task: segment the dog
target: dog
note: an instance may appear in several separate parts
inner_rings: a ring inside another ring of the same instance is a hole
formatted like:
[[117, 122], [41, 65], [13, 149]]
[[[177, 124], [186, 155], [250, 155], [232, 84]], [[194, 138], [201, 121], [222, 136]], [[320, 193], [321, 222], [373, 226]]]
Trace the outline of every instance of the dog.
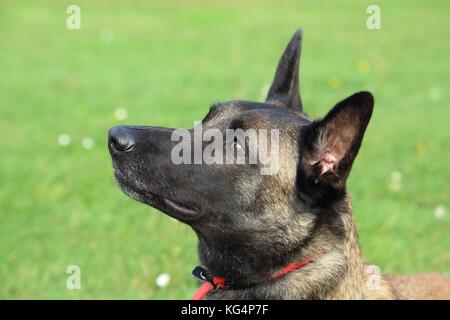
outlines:
[[[441, 274], [429, 274], [413, 276], [385, 276], [364, 262], [361, 255], [356, 228], [346, 184], [352, 165], [359, 150], [374, 107], [374, 98], [370, 92], [358, 92], [337, 103], [323, 119], [311, 120], [304, 111], [299, 92], [299, 64], [303, 32], [299, 29], [294, 34], [282, 55], [265, 102], [233, 101], [215, 103], [200, 125], [205, 129], [213, 129], [224, 137], [226, 130], [278, 130], [277, 172], [270, 174], [261, 174], [262, 163], [227, 164], [213, 163], [173, 163], [173, 151], [180, 141], [173, 138], [176, 129], [145, 126], [117, 126], [110, 129], [108, 135], [108, 147], [112, 158], [116, 181], [125, 194], [134, 199], [149, 205], [190, 226], [198, 236], [199, 258], [203, 267], [194, 272], [207, 284], [206, 299], [450, 299], [450, 279]], [[243, 152], [245, 160], [250, 150], [256, 148], [245, 140], [224, 139], [219, 149], [230, 150], [235, 158]], [[206, 149], [204, 141], [200, 146], [184, 150], [183, 158], [192, 159], [195, 148]], [[198, 125], [186, 132], [193, 136]]]

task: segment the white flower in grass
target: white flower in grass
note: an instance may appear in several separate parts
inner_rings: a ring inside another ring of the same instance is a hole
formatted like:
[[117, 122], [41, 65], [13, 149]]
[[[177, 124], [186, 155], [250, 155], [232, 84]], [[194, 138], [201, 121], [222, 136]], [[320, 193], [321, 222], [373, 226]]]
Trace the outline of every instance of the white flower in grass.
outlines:
[[64, 146], [68, 146], [71, 142], [71, 137], [67, 134], [60, 134], [57, 139], [59, 145]]
[[389, 187], [392, 192], [398, 192], [401, 190], [402, 186], [401, 179], [402, 181], [402, 175], [399, 171], [395, 171], [391, 173], [391, 178], [390, 180]]
[[128, 117], [128, 113], [126, 109], [124, 108], [119, 108], [115, 110], [114, 115], [115, 118], [120, 121], [120, 120], [124, 120]]
[[93, 139], [89, 138], [90, 137], [86, 137], [82, 139], [81, 143], [83, 147], [84, 148], [88, 150], [93, 148], [94, 144], [94, 143]]
[[444, 218], [444, 217], [446, 213], [446, 208], [442, 205], [440, 205], [436, 207], [434, 213], [435, 218], [439, 220], [443, 218]]
[[100, 31], [100, 41], [106, 44], [107, 44], [111, 43], [114, 38], [114, 33], [112, 29], [110, 28], [105, 28]]
[[161, 288], [164, 288], [168, 286], [170, 282], [171, 277], [170, 276], [168, 273], [162, 273], [164, 274], [160, 274], [156, 279], [156, 285]]

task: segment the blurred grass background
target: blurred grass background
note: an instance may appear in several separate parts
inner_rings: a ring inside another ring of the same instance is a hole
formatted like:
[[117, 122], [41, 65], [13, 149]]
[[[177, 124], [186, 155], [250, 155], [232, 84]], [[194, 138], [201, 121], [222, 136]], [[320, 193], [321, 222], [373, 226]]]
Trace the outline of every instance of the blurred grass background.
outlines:
[[[294, 30], [300, 26], [305, 30], [301, 68], [301, 90], [306, 110], [312, 118], [321, 116], [338, 101], [359, 90], [371, 90], [376, 98], [375, 112], [349, 182], [365, 260], [380, 266], [383, 272], [404, 274], [430, 271], [449, 272], [450, 262], [450, 171], [449, 34], [449, 1], [375, 1], [381, 7], [382, 29], [371, 31], [366, 28], [366, 8], [372, 1], [233, 1], [1, 1], [0, 6], [0, 229], [0, 298], [35, 298], [102, 299], [115, 298], [160, 299], [189, 298], [197, 286], [189, 273], [197, 263], [195, 235], [187, 227], [123, 195], [115, 185], [106, 144], [107, 128], [117, 124], [148, 124], [175, 127], [189, 127], [203, 116], [212, 102], [237, 98], [260, 100], [271, 81], [279, 57]], [[66, 289], [66, 267], [71, 264], [80, 265], [82, 290]], [[81, 7], [81, 30], [66, 29], [67, 6], [75, 3]], [[166, 288], [160, 288], [154, 283], [157, 276], [167, 272], [172, 280]], [[71, 137], [70, 145], [60, 146], [57, 138], [64, 134]], [[117, 121], [117, 108], [127, 110], [128, 118]], [[81, 143], [87, 138], [94, 142], [93, 148]]]

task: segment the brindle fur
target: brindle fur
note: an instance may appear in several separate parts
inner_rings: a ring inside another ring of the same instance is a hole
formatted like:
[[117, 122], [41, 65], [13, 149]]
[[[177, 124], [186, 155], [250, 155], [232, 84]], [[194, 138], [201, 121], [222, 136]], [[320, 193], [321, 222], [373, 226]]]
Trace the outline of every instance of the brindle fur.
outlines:
[[[340, 102], [321, 120], [311, 121], [304, 112], [299, 93], [299, 78], [298, 73], [302, 34], [299, 29], [291, 39], [279, 62], [266, 102], [232, 101], [215, 104], [202, 122], [205, 131], [209, 128], [226, 129], [280, 129], [279, 171], [273, 176], [262, 176], [257, 165], [174, 165], [169, 157], [175, 143], [170, 139], [173, 129], [154, 127], [115, 127], [109, 131], [109, 146], [118, 183], [125, 193], [138, 200], [150, 205], [191, 226], [198, 236], [200, 261], [212, 274], [226, 278], [228, 288], [209, 294], [208, 299], [372, 299], [425, 298], [449, 298], [450, 279], [440, 275], [425, 275], [412, 278], [374, 275], [362, 259], [350, 199], [347, 193], [346, 181], [371, 116], [374, 102], [371, 94], [367, 92], [357, 93]], [[326, 252], [313, 262], [276, 280], [268, 281], [264, 279], [290, 263], [299, 261], [316, 254], [323, 248]]]

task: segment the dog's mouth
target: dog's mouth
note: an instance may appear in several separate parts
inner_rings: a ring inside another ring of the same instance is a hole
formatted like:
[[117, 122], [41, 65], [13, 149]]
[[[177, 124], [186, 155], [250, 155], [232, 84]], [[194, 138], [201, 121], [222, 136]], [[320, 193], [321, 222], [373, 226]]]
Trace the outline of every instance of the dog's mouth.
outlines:
[[115, 178], [120, 188], [125, 194], [138, 201], [142, 202], [155, 208], [182, 222], [191, 222], [199, 219], [203, 215], [200, 209], [193, 205], [171, 199], [150, 191], [144, 190], [136, 186], [128, 180], [124, 174], [119, 169], [115, 169]]

